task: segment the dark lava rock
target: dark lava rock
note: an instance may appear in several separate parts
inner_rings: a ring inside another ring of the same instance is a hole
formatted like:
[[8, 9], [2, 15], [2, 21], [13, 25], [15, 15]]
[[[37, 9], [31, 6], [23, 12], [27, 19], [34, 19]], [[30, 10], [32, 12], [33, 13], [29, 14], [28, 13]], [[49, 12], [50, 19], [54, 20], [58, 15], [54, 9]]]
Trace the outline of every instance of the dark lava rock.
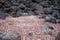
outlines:
[[22, 12], [19, 10], [18, 12], [17, 10], [16, 16], [28, 16], [28, 13]]
[[26, 12], [28, 13], [28, 16], [34, 15], [34, 12], [30, 11]]
[[57, 19], [56, 21], [56, 18], [51, 15], [49, 15], [45, 17], [45, 21], [48, 22], [56, 23]]
[[60, 13], [58, 13], [57, 16], [58, 19], [60, 19]]
[[60, 31], [55, 39], [56, 40], [60, 40]]
[[60, 12], [56, 10], [52, 10], [54, 11], [52, 13], [54, 14], [52, 14], [55, 18], [60, 19]]
[[12, 32], [0, 32], [0, 40], [21, 40], [21, 38], [19, 34], [20, 33]]
[[43, 1], [42, 3], [41, 1], [41, 6], [43, 6], [45, 8], [50, 7], [51, 2], [49, 1]]
[[[54, 12], [51, 11], [56, 10], [60, 11], [60, 6], [59, 7], [60, 3], [59, 3], [60, 1], [58, 0], [57, 1], [54, 1], [54, 0], [0, 0], [0, 9], [2, 9], [3, 12], [8, 13], [9, 15], [11, 15], [11, 16], [16, 16], [16, 17], [18, 16], [19, 17], [19, 16], [23, 16], [24, 15], [24, 16], [27, 15], [30, 16], [30, 15], [40, 15], [40, 14], [45, 14], [46, 15], [52, 14], [55, 18], [60, 19], [60, 12], [57, 12], [57, 11], [56, 12], [54, 11]], [[58, 5], [55, 4], [55, 2], [57, 3]], [[21, 10], [20, 13], [18, 11]], [[16, 15], [18, 15], [16, 16]], [[1, 18], [3, 18], [1, 17]], [[57, 2], [58, 2], [58, 3]], [[24, 11], [24, 12], [23, 12]], [[1, 14], [2, 15], [2, 14]], [[5, 15], [5, 14], [4, 15]], [[11, 14], [12, 14], [12, 15]]]
[[44, 8], [44, 14], [52, 14], [52, 13], [53, 9], [52, 11], [53, 5], [52, 5], [48, 8]]
[[5, 17], [6, 17], [4, 12], [0, 10], [0, 19], [5, 19]]
[[42, 6], [38, 5], [37, 7], [36, 5], [36, 8], [34, 12], [36, 16], [37, 15], [44, 14], [44, 11]]
[[15, 11], [19, 9], [19, 7], [15, 6], [11, 6], [10, 8]]
[[19, 8], [22, 10], [24, 10], [26, 6], [22, 3], [19, 5]]
[[27, 7], [23, 10], [26, 12], [28, 12], [32, 10], [31, 8], [27, 8]]

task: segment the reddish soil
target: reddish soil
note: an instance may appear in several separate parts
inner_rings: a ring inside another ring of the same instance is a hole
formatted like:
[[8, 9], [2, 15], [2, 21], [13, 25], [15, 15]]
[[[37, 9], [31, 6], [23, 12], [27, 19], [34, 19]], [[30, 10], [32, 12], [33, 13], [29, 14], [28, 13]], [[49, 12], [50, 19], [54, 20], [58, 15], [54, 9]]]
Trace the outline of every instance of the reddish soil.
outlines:
[[[21, 36], [21, 40], [55, 40], [55, 36], [56, 38], [58, 31], [59, 33], [60, 28], [60, 24], [55, 24], [47, 22], [44, 22], [44, 19], [38, 19], [38, 17], [36, 16], [26, 16], [22, 17], [19, 17], [15, 18], [11, 17], [7, 17], [5, 20], [1, 20], [0, 18], [0, 31], [4, 32], [3, 31], [15, 32], [19, 32]], [[53, 33], [53, 35], [50, 35], [42, 32], [41, 29], [43, 27], [49, 27], [47, 26], [52, 26], [54, 28]], [[31, 36], [27, 34], [29, 33], [33, 33]]]

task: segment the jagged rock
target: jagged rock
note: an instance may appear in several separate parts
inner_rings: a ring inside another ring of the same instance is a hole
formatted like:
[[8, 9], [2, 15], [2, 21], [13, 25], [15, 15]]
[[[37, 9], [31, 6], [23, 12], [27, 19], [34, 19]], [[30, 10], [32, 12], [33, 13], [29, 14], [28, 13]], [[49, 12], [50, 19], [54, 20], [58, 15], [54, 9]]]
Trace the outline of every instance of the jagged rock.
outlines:
[[52, 14], [53, 9], [52, 11], [53, 5], [50, 6], [52, 7], [42, 9], [44, 10], [44, 14]]
[[26, 6], [25, 5], [21, 3], [19, 6], [19, 8], [25, 8]]

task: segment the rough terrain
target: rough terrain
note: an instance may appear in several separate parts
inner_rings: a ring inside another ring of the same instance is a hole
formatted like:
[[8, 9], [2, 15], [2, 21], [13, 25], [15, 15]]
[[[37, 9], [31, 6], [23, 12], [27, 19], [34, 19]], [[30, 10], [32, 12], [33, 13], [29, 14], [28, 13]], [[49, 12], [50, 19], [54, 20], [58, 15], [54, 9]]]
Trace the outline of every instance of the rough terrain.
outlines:
[[[11, 32], [16, 32], [20, 33], [21, 37], [21, 40], [55, 40], [55, 39], [57, 35], [60, 30], [60, 24], [57, 23], [57, 24], [46, 22], [45, 23], [44, 19], [40, 19], [36, 16], [25, 16], [23, 17], [22, 15], [21, 17], [17, 17], [15, 18], [11, 17], [7, 17], [5, 20], [1, 19], [0, 20], [0, 33], [1, 31], [4, 32], [4, 31]], [[53, 27], [52, 33], [53, 31], [52, 35], [49, 34], [45, 32], [41, 32], [43, 31], [42, 28], [48, 28], [49, 26]]]

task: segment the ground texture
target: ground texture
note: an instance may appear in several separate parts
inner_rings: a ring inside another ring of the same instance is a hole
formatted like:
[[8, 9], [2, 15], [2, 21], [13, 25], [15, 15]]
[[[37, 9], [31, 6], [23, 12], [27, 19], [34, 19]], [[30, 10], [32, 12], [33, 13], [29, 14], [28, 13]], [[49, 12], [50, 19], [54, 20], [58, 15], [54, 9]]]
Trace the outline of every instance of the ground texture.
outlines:
[[[15, 18], [11, 17], [8, 17], [4, 20], [0, 19], [0, 31], [4, 32], [5, 31], [9, 32], [7, 31], [12, 32], [16, 32], [20, 33], [21, 37], [21, 40], [55, 40], [56, 37], [60, 29], [60, 24], [56, 23], [58, 24], [48, 23], [50, 22], [44, 22], [44, 19], [38, 19], [38, 17], [36, 16], [26, 16], [22, 17], [23, 16]], [[44, 32], [42, 32], [42, 28], [48, 28], [46, 27], [51, 26], [55, 29], [53, 29], [53, 33], [54, 34], [50, 35]]]

